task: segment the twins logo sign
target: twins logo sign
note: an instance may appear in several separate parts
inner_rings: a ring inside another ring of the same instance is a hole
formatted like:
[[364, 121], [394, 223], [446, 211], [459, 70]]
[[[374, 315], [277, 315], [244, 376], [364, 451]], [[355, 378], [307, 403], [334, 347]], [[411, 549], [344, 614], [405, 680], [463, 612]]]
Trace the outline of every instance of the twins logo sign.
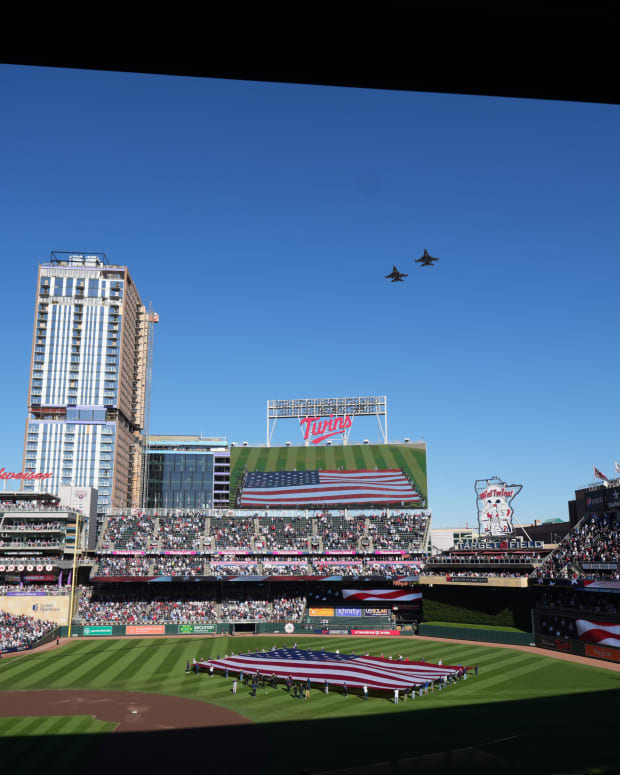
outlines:
[[514, 512], [512, 508], [512, 502], [522, 489], [522, 485], [508, 484], [497, 477], [493, 477], [489, 479], [476, 480], [475, 485], [479, 531], [481, 536], [504, 536], [512, 533]]

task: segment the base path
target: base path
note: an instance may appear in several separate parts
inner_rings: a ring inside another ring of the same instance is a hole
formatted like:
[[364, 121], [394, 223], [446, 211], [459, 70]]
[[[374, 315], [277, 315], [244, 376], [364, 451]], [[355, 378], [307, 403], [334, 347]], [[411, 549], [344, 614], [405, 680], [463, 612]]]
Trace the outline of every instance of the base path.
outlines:
[[[55, 716], [89, 715], [99, 720], [117, 723], [113, 735], [101, 735], [101, 745], [88, 765], [88, 773], [112, 775], [116, 772], [126, 772], [129, 764], [138, 771], [146, 773], [181, 770], [185, 773], [205, 772], [229, 775], [248, 771], [249, 765], [255, 773], [268, 773], [269, 747], [258, 726], [236, 712], [200, 701], [165, 695], [129, 692], [70, 690], [34, 691], [0, 691], [0, 717]], [[247, 751], [252, 751], [251, 760], [247, 758]]]

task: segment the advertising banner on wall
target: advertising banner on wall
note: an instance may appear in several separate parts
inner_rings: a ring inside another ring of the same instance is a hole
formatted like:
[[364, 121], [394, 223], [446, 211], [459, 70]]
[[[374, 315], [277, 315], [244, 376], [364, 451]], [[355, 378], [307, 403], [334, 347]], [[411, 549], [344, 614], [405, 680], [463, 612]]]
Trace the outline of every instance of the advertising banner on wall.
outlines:
[[109, 636], [113, 634], [113, 630], [112, 626], [83, 626], [83, 636], [89, 637], [96, 636]]
[[198, 624], [182, 624], [178, 625], [178, 634], [217, 634], [217, 624]]
[[335, 613], [336, 617], [361, 617], [362, 613], [361, 608], [336, 608]]
[[604, 511], [606, 507], [605, 494], [604, 492], [593, 492], [585, 496], [585, 505], [586, 511], [598, 512], [599, 511]]
[[483, 537], [510, 535], [513, 531], [513, 513], [512, 502], [522, 489], [522, 485], [508, 484], [497, 477], [476, 480], [475, 486], [479, 533]]
[[334, 617], [334, 608], [326, 607], [317, 608], [310, 608], [309, 613], [310, 617]]
[[126, 626], [126, 635], [165, 635], [165, 625], [133, 625], [131, 626]]

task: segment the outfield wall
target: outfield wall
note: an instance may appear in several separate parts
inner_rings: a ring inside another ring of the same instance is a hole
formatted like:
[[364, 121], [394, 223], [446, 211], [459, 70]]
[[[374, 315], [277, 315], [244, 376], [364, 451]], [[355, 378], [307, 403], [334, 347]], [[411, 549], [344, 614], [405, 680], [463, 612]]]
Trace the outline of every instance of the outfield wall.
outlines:
[[34, 596], [23, 595], [25, 596], [0, 596], [0, 610], [15, 616], [27, 616], [39, 620], [52, 621], [59, 625], [65, 625], [69, 619], [69, 609], [70, 599], [69, 595], [57, 596], [48, 595]]
[[509, 645], [534, 645], [534, 635], [526, 632], [524, 633], [495, 630], [465, 628], [420, 624], [418, 634], [422, 636], [452, 639], [477, 641], [493, 643], [501, 643]]

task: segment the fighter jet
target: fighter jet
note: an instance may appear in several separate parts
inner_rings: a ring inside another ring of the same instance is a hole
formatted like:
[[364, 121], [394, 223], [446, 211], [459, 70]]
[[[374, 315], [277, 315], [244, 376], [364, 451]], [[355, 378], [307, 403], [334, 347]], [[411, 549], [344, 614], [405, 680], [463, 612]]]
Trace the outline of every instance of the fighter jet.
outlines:
[[432, 266], [434, 262], [439, 260], [439, 258], [431, 256], [425, 248], [424, 250], [423, 256], [415, 260], [416, 263], [421, 263], [422, 266]]
[[397, 270], [396, 266], [393, 266], [393, 271], [389, 274], [385, 276], [386, 280], [391, 278], [391, 282], [403, 282], [403, 278], [408, 276], [408, 274], [402, 273]]

